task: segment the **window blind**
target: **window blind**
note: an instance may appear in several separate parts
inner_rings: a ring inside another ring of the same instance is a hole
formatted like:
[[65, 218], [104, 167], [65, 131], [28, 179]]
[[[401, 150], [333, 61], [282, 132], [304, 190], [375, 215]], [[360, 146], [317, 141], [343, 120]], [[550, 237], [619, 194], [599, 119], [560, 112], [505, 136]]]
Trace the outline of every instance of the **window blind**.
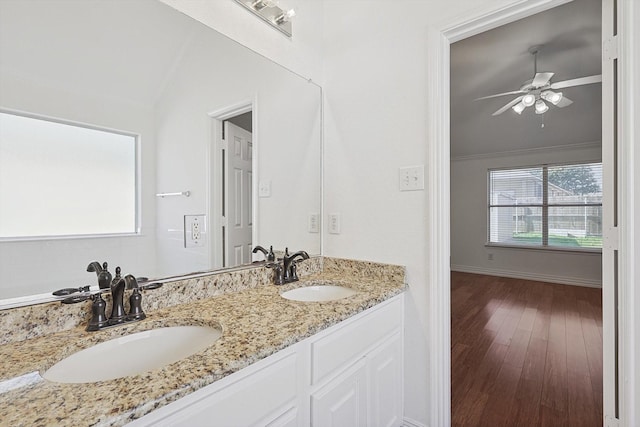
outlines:
[[496, 169], [488, 171], [488, 242], [502, 245], [554, 247], [567, 248], [602, 248], [602, 163], [582, 164], [546, 165], [513, 169]]

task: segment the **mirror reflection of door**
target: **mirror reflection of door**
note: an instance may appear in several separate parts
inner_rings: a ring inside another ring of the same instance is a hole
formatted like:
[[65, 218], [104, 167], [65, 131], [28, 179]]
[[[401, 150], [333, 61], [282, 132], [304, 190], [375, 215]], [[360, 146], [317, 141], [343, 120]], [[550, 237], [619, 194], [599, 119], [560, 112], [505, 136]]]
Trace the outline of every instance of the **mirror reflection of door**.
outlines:
[[[227, 146], [224, 157], [225, 169], [225, 177], [223, 184], [223, 189], [226, 211], [226, 225], [224, 232], [224, 267], [231, 267], [251, 262], [252, 236], [252, 158], [253, 152], [251, 132], [227, 120], [224, 124], [224, 133]], [[250, 123], [251, 113], [248, 113]]]

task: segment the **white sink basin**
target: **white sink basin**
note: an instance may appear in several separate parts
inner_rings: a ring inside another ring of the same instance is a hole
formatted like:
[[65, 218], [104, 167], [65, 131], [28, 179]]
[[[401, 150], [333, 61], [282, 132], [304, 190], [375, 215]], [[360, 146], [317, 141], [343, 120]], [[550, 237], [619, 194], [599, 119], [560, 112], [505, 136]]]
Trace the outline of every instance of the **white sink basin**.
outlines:
[[355, 290], [347, 287], [331, 285], [313, 285], [315, 286], [310, 286], [293, 289], [280, 294], [283, 298], [291, 300], [307, 302], [317, 302], [337, 300], [348, 297], [357, 293]]
[[46, 380], [63, 383], [88, 383], [109, 380], [139, 374], [162, 367], [180, 360], [205, 349], [221, 336], [221, 330], [204, 326], [177, 326], [161, 328], [135, 333], [110, 340], [77, 352], [55, 364], [42, 375]]

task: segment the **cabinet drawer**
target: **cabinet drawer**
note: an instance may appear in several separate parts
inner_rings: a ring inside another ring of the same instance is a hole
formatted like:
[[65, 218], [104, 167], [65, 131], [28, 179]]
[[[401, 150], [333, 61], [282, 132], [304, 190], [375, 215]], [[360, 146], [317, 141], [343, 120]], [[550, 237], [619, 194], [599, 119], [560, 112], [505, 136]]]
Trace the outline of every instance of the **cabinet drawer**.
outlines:
[[401, 328], [402, 320], [402, 297], [396, 297], [391, 300], [355, 319], [345, 321], [346, 324], [337, 325], [337, 329], [332, 328], [329, 333], [311, 343], [312, 371], [311, 384], [316, 384], [324, 380], [329, 374], [334, 373], [344, 365], [351, 363], [356, 359], [364, 354], [381, 340]]

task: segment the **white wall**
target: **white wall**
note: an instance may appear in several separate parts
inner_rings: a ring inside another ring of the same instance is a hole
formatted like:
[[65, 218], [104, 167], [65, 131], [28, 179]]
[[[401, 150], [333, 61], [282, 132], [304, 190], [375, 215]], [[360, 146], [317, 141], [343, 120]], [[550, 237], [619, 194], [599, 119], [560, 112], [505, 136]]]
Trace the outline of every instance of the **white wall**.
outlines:
[[[530, 166], [548, 163], [601, 161], [600, 143], [579, 146], [578, 148], [563, 148], [504, 153], [491, 156], [478, 156], [452, 160], [451, 169], [451, 258], [452, 270], [553, 282], [589, 286], [602, 286], [602, 254], [489, 247], [485, 247], [487, 239], [487, 170], [491, 168]], [[493, 260], [488, 260], [488, 254], [493, 254]]]
[[428, 28], [480, 10], [488, 10], [510, 2], [504, 1], [437, 1], [383, 0], [371, 2], [324, 0], [324, 20], [325, 156], [325, 213], [340, 212], [342, 216], [342, 235], [325, 235], [324, 253], [329, 256], [338, 256], [406, 265], [409, 290], [407, 297], [405, 380], [405, 415], [408, 420], [422, 425], [428, 424], [430, 383], [428, 375], [429, 354], [436, 349], [430, 348], [427, 328], [429, 287], [438, 285], [428, 283], [427, 243], [428, 239], [427, 193], [421, 192], [398, 192], [398, 167], [426, 163], [428, 148], [428, 124], [426, 120], [428, 95], [427, 82], [433, 69], [429, 65], [427, 41]]

